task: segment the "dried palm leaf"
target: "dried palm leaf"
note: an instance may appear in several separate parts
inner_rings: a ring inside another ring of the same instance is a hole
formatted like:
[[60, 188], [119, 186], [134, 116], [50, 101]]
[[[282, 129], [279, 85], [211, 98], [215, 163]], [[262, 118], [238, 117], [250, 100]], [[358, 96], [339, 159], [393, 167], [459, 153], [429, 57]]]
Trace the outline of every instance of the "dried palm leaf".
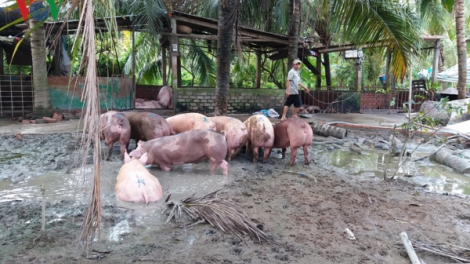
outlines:
[[[92, 188], [90, 205], [83, 223], [78, 245], [80, 250], [86, 252], [87, 258], [92, 254], [91, 247], [97, 229], [99, 237], [100, 231], [99, 227], [101, 222], [100, 211], [100, 142], [99, 133], [100, 129], [99, 125], [100, 113], [100, 102], [95, 54], [95, 27], [93, 11], [93, 4], [92, 0], [83, 0], [83, 7], [79, 22], [79, 26], [83, 25], [83, 37], [80, 46], [84, 49], [81, 66], [86, 65], [86, 70], [85, 87], [82, 94], [82, 101], [85, 102], [85, 111], [81, 121], [84, 123], [81, 143], [83, 152], [83, 159], [82, 166], [85, 166], [88, 154], [93, 143], [93, 160], [94, 166], [93, 170], [94, 178], [94, 183]], [[79, 31], [76, 32], [78, 37]], [[81, 0], [74, 0], [78, 2]]]
[[194, 225], [205, 221], [223, 233], [229, 233], [235, 235], [242, 240], [244, 235], [248, 235], [253, 240], [259, 242], [266, 242], [272, 244], [279, 244], [257, 227], [257, 224], [251, 221], [244, 209], [238, 204], [228, 199], [219, 197], [217, 196], [221, 189], [204, 196], [197, 199], [194, 194], [186, 198], [179, 202], [167, 202], [167, 206], [172, 207], [166, 221], [167, 223], [175, 218], [176, 223], [181, 218], [184, 211], [194, 222], [190, 224], [180, 224], [180, 226], [186, 227]]

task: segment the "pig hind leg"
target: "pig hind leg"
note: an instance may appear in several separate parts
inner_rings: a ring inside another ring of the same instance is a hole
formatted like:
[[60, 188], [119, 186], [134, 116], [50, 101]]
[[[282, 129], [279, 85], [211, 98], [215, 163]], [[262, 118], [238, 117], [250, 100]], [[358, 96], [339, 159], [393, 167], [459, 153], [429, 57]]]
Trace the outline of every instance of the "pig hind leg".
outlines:
[[224, 160], [222, 160], [222, 161], [218, 166], [222, 169], [223, 175], [227, 175], [228, 173], [228, 163]]
[[304, 144], [303, 149], [305, 160], [305, 165], [309, 165], [310, 164], [309, 155], [309, 145], [305, 145]]
[[286, 149], [287, 148], [282, 148], [282, 159], [285, 159]]
[[294, 163], [296, 158], [297, 151], [297, 147], [292, 147], [291, 145], [291, 158], [289, 164], [291, 166], [293, 166]]
[[258, 158], [259, 154], [259, 147], [257, 147], [253, 146], [253, 163], [257, 163]]
[[106, 143], [108, 150], [108, 154], [106, 158], [106, 159], [108, 162], [111, 158], [112, 153], [113, 149], [114, 142], [110, 141], [112, 142], [106, 142]]
[[270, 155], [272, 150], [272, 148], [269, 148], [265, 147], [264, 149], [264, 153], [263, 162], [265, 163]]
[[210, 158], [210, 171], [212, 171], [219, 167], [222, 169], [224, 175], [227, 175], [228, 171], [228, 164], [225, 160], [219, 161], [215, 160], [217, 159]]

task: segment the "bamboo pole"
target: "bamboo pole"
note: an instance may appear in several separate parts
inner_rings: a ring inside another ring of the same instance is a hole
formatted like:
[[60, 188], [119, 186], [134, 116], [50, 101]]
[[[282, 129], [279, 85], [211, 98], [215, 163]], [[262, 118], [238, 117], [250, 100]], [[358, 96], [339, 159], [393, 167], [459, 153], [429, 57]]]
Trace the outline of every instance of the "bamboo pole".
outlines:
[[412, 264], [421, 264], [417, 255], [412, 245], [407, 236], [406, 232], [403, 232], [399, 234], [404, 245], [409, 257]]

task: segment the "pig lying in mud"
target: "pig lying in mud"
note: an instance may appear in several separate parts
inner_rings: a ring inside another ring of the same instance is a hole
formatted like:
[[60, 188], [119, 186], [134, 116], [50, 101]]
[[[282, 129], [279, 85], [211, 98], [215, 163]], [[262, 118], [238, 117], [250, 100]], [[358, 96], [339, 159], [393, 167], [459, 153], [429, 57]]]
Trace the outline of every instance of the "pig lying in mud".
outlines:
[[321, 112], [321, 110], [318, 106], [308, 105], [302, 105], [299, 109], [299, 113], [303, 113], [307, 114], [308, 113], [312, 114], [316, 112]]
[[118, 112], [114, 111], [110, 111], [105, 113], [100, 116], [100, 125], [101, 129], [100, 138], [105, 140], [105, 143], [108, 148], [108, 155], [106, 160], [110, 160], [112, 153], [113, 146], [115, 142], [119, 142], [120, 146], [120, 152], [123, 156], [129, 143], [131, 134], [131, 127], [129, 122], [123, 113]]
[[266, 162], [269, 155], [273, 146], [274, 138], [274, 131], [273, 126], [270, 120], [266, 116], [262, 115], [253, 115], [244, 122], [247, 129], [248, 137], [246, 144], [246, 155], [249, 151], [249, 146], [252, 145], [253, 149], [253, 163], [257, 162], [260, 147], [264, 147], [264, 153], [263, 162]]
[[209, 119], [215, 123], [217, 132], [225, 133], [227, 143], [228, 151], [228, 159], [229, 161], [237, 155], [241, 148], [241, 147], [245, 145], [248, 138], [247, 129], [244, 123], [239, 120], [235, 118], [224, 116], [219, 116], [215, 117], [209, 117]]
[[[117, 182], [115, 186], [116, 198], [123, 201], [140, 203], [145, 202], [146, 204], [160, 200], [163, 196], [163, 193], [161, 185], [156, 177], [151, 174], [142, 164], [138, 159], [130, 158], [126, 150], [124, 160], [125, 164], [120, 168], [117, 178]], [[142, 159], [146, 158], [147, 154], [143, 154]]]
[[196, 130], [192, 130], [172, 136], [163, 137], [145, 142], [141, 141], [137, 142], [137, 148], [129, 154], [132, 157], [138, 157], [142, 164], [156, 164], [164, 171], [169, 171], [172, 165], [191, 163], [199, 163], [207, 159], [210, 159], [210, 171], [214, 170], [219, 166], [222, 170], [225, 176], [228, 172], [228, 164], [224, 159], [227, 152], [227, 144], [224, 135], [208, 129], [200, 129]]
[[124, 112], [131, 126], [131, 139], [133, 139], [137, 142], [140, 140], [146, 141], [158, 138], [175, 134], [166, 120], [162, 117], [154, 113], [146, 112]]
[[274, 139], [273, 148], [282, 148], [282, 158], [285, 159], [286, 148], [290, 146], [291, 152], [291, 158], [289, 164], [291, 166], [295, 163], [297, 149], [302, 146], [303, 148], [305, 160], [305, 165], [310, 164], [308, 151], [313, 139], [313, 133], [312, 129], [309, 124], [300, 118], [289, 118], [279, 123], [274, 126], [274, 132], [275, 136]]
[[187, 113], [185, 114], [180, 114], [167, 118], [166, 120], [172, 129], [177, 133], [181, 133], [187, 131], [199, 129], [208, 129], [215, 130], [217, 125], [207, 117], [201, 114], [197, 113]]

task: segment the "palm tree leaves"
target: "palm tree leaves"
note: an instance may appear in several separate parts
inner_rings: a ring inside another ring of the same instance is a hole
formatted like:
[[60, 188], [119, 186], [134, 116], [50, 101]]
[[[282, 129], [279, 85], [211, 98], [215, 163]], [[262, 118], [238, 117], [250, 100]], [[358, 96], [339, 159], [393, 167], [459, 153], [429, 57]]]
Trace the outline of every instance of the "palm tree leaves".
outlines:
[[141, 0], [137, 1], [133, 1], [130, 5], [130, 10], [127, 12], [136, 16], [133, 22], [134, 27], [139, 28], [143, 28], [145, 32], [149, 33], [151, 37], [152, 36], [158, 36], [162, 30], [165, 24], [169, 24], [169, 18], [165, 6], [161, 0]]
[[207, 55], [209, 54], [200, 47], [194, 39], [191, 39], [186, 42], [189, 42], [189, 45], [187, 45], [187, 52], [184, 57], [184, 61], [192, 70], [194, 75], [197, 76], [201, 85], [206, 86], [210, 84], [215, 78], [216, 72], [215, 64], [213, 60]]
[[228, 199], [225, 199], [217, 196], [221, 190], [219, 190], [197, 199], [194, 194], [184, 199], [180, 202], [168, 202], [167, 205], [172, 208], [166, 222], [170, 222], [174, 217], [176, 222], [181, 217], [183, 212], [187, 214], [194, 221], [192, 225], [205, 221], [223, 233], [229, 233], [237, 236], [238, 238], [243, 239], [243, 235], [247, 235], [253, 240], [259, 242], [266, 242], [272, 244], [279, 244], [257, 227], [257, 224], [252, 221], [248, 216], [245, 210], [238, 204]]
[[386, 47], [389, 50], [393, 51], [391, 62], [392, 74], [399, 78], [403, 77], [414, 53], [418, 51], [420, 47], [419, 28], [415, 25], [419, 25], [417, 17], [407, 6], [401, 5], [399, 1], [390, 1], [372, 0], [368, 1], [350, 0], [342, 1], [330, 1], [330, 14], [335, 14], [330, 16], [330, 27], [336, 34], [341, 35], [359, 46], [368, 42], [377, 43], [380, 41], [380, 46]]

